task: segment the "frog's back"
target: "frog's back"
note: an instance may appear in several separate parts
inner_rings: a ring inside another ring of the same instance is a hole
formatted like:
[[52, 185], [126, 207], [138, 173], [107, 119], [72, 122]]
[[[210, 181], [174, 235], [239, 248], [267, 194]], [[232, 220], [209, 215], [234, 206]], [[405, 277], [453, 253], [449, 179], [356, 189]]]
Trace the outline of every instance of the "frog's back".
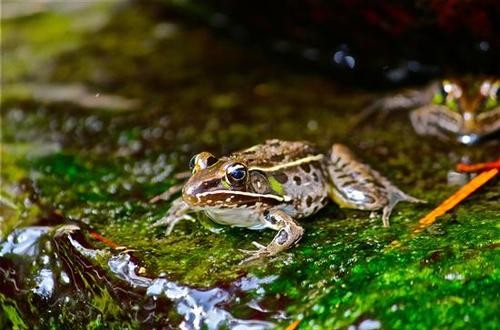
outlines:
[[328, 202], [328, 181], [324, 163], [325, 156], [321, 153], [311, 143], [300, 141], [269, 140], [264, 143], [245, 150], [234, 153], [230, 157], [244, 161], [249, 168], [250, 184], [248, 188], [251, 192], [259, 194], [275, 194], [283, 197], [287, 201], [281, 205], [281, 209], [294, 218], [301, 218], [315, 213]]
[[233, 153], [230, 157], [237, 159], [243, 159], [248, 166], [267, 167], [277, 166], [295, 161], [311, 156], [320, 154], [313, 144], [305, 141], [286, 141], [275, 139], [265, 141], [265, 143], [256, 145], [250, 148]]

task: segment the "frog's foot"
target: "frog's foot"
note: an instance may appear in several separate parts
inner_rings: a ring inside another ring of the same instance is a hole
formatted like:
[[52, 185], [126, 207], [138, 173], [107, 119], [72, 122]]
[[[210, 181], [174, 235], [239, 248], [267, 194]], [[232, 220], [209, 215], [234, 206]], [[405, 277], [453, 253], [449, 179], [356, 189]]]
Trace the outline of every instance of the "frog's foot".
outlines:
[[256, 242], [252, 242], [257, 248], [257, 250], [241, 250], [242, 252], [251, 255], [241, 262], [246, 263], [250, 261], [265, 257], [269, 257], [277, 254], [282, 251], [286, 250], [299, 241], [303, 234], [303, 228], [296, 223], [294, 219], [284, 212], [280, 210], [275, 211], [267, 211], [264, 215], [264, 221], [268, 227], [277, 230], [278, 232], [272, 241], [266, 246]]
[[170, 234], [177, 223], [183, 220], [187, 220], [194, 221], [194, 218], [191, 216], [186, 214], [180, 217], [165, 216], [157, 221], [151, 226], [155, 227], [162, 226], [166, 226], [166, 229], [165, 234], [168, 235]]
[[[399, 202], [403, 201], [413, 203], [426, 203], [426, 201], [419, 199], [405, 193], [378, 172], [370, 168], [370, 172], [377, 181], [383, 185], [385, 189], [386, 201], [383, 205], [382, 212], [382, 219], [384, 227], [389, 227], [389, 218], [393, 209]], [[374, 210], [380, 210], [380, 207], [378, 207]], [[372, 215], [370, 213], [370, 218]]]
[[396, 204], [403, 201], [414, 203], [427, 203], [425, 200], [418, 199], [403, 192], [396, 187], [391, 184], [389, 191], [390, 191], [389, 202], [382, 210], [382, 219], [384, 227], [389, 227], [389, 219], [392, 211]]
[[409, 89], [398, 94], [382, 97], [366, 106], [359, 114], [355, 115], [351, 121], [351, 128], [355, 128], [366, 121], [376, 113], [378, 112], [377, 120], [383, 120], [391, 112], [400, 109], [408, 109], [420, 106], [426, 103], [427, 99], [426, 93], [419, 90]]
[[154, 227], [163, 226], [167, 226], [166, 231], [166, 235], [170, 234], [175, 226], [178, 222], [184, 219], [194, 221], [194, 218], [187, 213], [192, 211], [188, 205], [181, 199], [183, 198], [178, 198], [173, 202], [171, 207], [168, 212], [167, 215], [155, 222], [152, 226]]
[[254, 260], [266, 257], [271, 256], [271, 254], [267, 247], [255, 241], [251, 242], [257, 249], [258, 250], [253, 250], [237, 249], [241, 252], [248, 255], [250, 256], [246, 258], [239, 264], [243, 264], [251, 261]]

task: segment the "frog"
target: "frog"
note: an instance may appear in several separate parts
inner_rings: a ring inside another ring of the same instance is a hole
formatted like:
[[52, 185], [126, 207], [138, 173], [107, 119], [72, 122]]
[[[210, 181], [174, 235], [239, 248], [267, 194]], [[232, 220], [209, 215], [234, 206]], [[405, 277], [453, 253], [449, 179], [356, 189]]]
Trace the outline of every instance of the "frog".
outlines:
[[460, 77], [450, 77], [432, 82], [422, 89], [412, 89], [379, 99], [363, 110], [354, 120], [357, 125], [377, 110], [388, 112], [398, 109], [411, 109], [410, 118], [412, 125], [417, 134], [422, 135], [433, 136], [445, 141], [454, 140], [462, 144], [470, 146], [497, 136], [500, 131], [500, 78], [491, 76], [472, 75]]
[[[167, 226], [166, 233], [170, 234], [177, 223], [184, 219], [194, 220], [192, 213], [203, 212], [211, 219], [219, 224], [256, 230], [271, 229], [278, 232], [267, 246], [257, 242], [251, 242], [257, 249], [241, 251], [248, 255], [244, 262], [275, 255], [297, 244], [305, 232], [298, 220], [311, 216], [326, 206], [329, 201], [333, 201], [343, 208], [347, 208], [370, 211], [372, 217], [381, 211], [383, 227], [388, 227], [390, 214], [397, 203], [403, 201], [415, 203], [425, 202], [405, 193], [378, 172], [363, 162], [345, 145], [336, 143], [330, 149], [328, 153], [321, 153], [313, 144], [306, 141], [288, 141], [273, 139], [258, 145], [217, 158], [211, 153], [204, 151], [194, 156], [190, 162], [191, 175], [182, 188], [182, 196], [174, 200], [171, 207], [165, 216], [156, 222], [153, 226]], [[153, 201], [168, 199], [172, 192], [170, 189], [166, 194], [155, 197]]]

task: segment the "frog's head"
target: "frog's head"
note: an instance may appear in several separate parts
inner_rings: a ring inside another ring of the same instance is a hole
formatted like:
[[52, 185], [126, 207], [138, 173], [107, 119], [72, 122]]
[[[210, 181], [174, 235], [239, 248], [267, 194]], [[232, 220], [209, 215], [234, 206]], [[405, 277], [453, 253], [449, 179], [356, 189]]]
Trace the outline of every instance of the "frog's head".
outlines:
[[192, 171], [192, 175], [183, 188], [183, 198], [185, 202], [194, 207], [198, 207], [202, 208], [209, 207], [237, 207], [245, 197], [245, 195], [236, 195], [240, 192], [244, 192], [246, 188], [248, 177], [248, 168], [243, 162], [225, 157], [218, 159], [208, 152], [203, 152], [194, 156], [190, 162], [190, 168]]
[[488, 77], [490, 78], [472, 79], [447, 79], [440, 82], [439, 87], [433, 97], [433, 102], [438, 108], [441, 115], [439, 118], [439, 126], [446, 129], [451, 133], [456, 134], [459, 141], [466, 144], [470, 144], [475, 142], [483, 137], [494, 133], [500, 129], [500, 79]]
[[183, 188], [183, 198], [185, 202], [192, 206], [199, 207], [216, 207], [234, 204], [230, 198], [232, 191], [240, 191], [244, 190], [246, 185], [248, 174], [247, 166], [240, 162], [227, 158], [218, 159], [208, 152], [203, 152], [194, 156], [190, 161], [190, 167], [192, 175]]
[[245, 208], [253, 206], [257, 204], [275, 205], [288, 199], [280, 195], [273, 190], [266, 176], [257, 170], [253, 170], [246, 164], [245, 160], [232, 157], [223, 157], [218, 159], [208, 152], [203, 152], [194, 156], [190, 162], [190, 167], [192, 171], [192, 175], [183, 188], [182, 194], [184, 201], [194, 208]]

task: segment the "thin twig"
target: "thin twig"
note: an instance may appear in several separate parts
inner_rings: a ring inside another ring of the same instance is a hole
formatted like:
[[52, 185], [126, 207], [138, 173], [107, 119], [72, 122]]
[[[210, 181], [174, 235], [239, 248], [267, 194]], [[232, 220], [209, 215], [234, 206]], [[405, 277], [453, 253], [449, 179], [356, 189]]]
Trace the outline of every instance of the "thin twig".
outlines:
[[476, 172], [488, 170], [496, 168], [496, 169], [500, 169], [500, 159], [498, 159], [498, 160], [490, 162], [481, 163], [469, 165], [470, 164], [465, 164], [461, 163], [457, 165], [457, 171], [462, 172]]

